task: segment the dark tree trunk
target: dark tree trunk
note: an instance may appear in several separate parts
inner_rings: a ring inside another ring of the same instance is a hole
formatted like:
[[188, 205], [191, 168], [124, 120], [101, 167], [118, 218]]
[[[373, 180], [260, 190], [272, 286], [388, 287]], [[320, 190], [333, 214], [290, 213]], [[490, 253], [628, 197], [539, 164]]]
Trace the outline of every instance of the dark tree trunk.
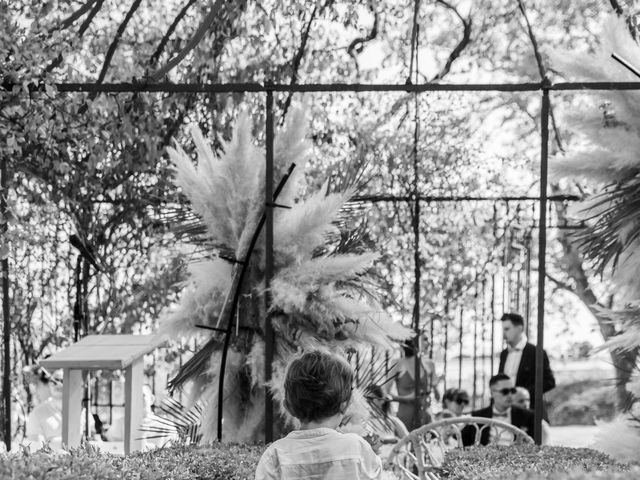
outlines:
[[[561, 259], [563, 271], [573, 280], [573, 291], [588, 308], [597, 320], [601, 333], [605, 341], [618, 333], [614, 325], [608, 318], [604, 318], [595, 307], [606, 307], [597, 298], [590, 286], [588, 278], [584, 269], [582, 257], [570, 237], [569, 230], [558, 229], [558, 238], [562, 246], [563, 254]], [[626, 411], [630, 406], [631, 395], [626, 386], [633, 372], [639, 354], [638, 349], [625, 352], [619, 351], [609, 351], [616, 373], [616, 384], [615, 384], [617, 404], [621, 410]], [[566, 218], [566, 207], [560, 203], [556, 203], [556, 209], [559, 223], [563, 223]], [[558, 185], [551, 185], [553, 193], [559, 193]]]

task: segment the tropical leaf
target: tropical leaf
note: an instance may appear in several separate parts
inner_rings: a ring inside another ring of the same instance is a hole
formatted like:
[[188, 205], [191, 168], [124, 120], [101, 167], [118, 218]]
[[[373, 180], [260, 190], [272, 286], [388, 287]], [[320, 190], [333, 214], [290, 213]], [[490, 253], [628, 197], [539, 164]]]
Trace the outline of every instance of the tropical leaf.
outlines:
[[165, 397], [156, 408], [155, 412], [147, 417], [145, 419], [139, 430], [144, 433], [143, 438], [148, 439], [164, 439], [173, 441], [177, 441], [183, 444], [197, 444], [200, 440], [202, 436], [201, 425], [202, 427], [202, 418], [205, 406], [202, 402], [198, 402], [190, 408], [185, 407], [182, 403], [175, 399], [170, 397]]
[[[597, 272], [601, 274], [612, 272], [614, 281], [629, 292], [632, 298], [640, 294], [640, 281], [636, 272], [640, 265], [640, 258], [635, 253], [640, 245], [640, 131], [640, 92], [621, 90], [598, 93], [599, 102], [592, 102], [576, 114], [569, 116], [571, 129], [578, 132], [578, 140], [569, 145], [567, 153], [558, 155], [552, 164], [552, 170], [556, 175], [573, 178], [580, 176], [594, 180], [604, 186], [600, 193], [583, 202], [579, 217], [586, 222], [587, 228], [577, 234], [576, 239], [586, 258], [593, 262]], [[576, 55], [575, 51], [569, 52], [549, 52], [555, 69], [570, 77], [577, 76], [582, 80], [611, 81], [638, 80], [635, 76], [610, 56], [615, 53], [636, 65], [640, 64], [640, 46], [631, 35], [623, 19], [612, 16], [604, 23], [600, 44], [593, 54]]]

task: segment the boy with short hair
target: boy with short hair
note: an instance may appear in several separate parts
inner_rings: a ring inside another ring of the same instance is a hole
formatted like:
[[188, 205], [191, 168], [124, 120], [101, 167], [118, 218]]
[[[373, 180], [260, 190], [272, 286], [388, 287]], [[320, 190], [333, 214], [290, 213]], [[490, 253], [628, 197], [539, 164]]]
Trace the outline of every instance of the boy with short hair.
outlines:
[[256, 471], [255, 480], [292, 480], [296, 479], [319, 480], [382, 480], [382, 467], [380, 458], [374, 453], [370, 445], [360, 436], [350, 433], [344, 434], [336, 430], [343, 418], [352, 395], [353, 372], [349, 364], [340, 356], [317, 350], [306, 352], [292, 361], [288, 366], [285, 377], [285, 408], [302, 423], [301, 429], [293, 431], [283, 438], [272, 443], [262, 455]]

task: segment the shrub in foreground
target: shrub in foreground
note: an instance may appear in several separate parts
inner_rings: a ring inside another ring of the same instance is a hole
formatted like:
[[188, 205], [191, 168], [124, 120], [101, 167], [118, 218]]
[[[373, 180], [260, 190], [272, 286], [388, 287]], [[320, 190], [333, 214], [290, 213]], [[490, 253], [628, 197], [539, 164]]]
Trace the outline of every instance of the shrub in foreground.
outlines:
[[640, 478], [640, 469], [634, 468], [633, 470], [625, 471], [584, 472], [559, 473], [551, 474], [527, 473], [516, 477], [515, 480], [627, 480]]
[[569, 472], [595, 472], [599, 471], [626, 472], [628, 466], [617, 463], [605, 454], [586, 448], [575, 448], [528, 445], [515, 445], [513, 446], [495, 446], [470, 448], [463, 450], [453, 450], [447, 453], [442, 470], [442, 478], [461, 480], [502, 480], [520, 478], [529, 480], [547, 478], [553, 474], [565, 474]]
[[56, 480], [76, 479], [81, 480], [174, 480], [253, 480], [256, 466], [264, 447], [260, 446], [232, 445], [215, 445], [204, 447], [171, 447], [133, 454], [125, 457], [101, 453], [91, 447], [75, 449], [69, 454], [61, 453], [54, 454], [41, 451], [33, 453], [14, 454], [0, 457], [0, 479], [25, 480], [39, 479]]
[[[453, 450], [447, 453], [441, 474], [443, 478], [455, 480], [536, 480], [550, 478], [558, 480], [571, 479], [566, 474], [572, 472], [578, 475], [575, 480], [592, 477], [580, 477], [583, 473], [604, 471], [611, 472], [623, 472], [628, 475], [628, 466], [616, 462], [605, 454], [586, 448], [581, 449], [562, 447], [526, 445], [517, 446], [499, 446], [479, 447], [462, 450]], [[595, 479], [607, 479], [630, 478], [623, 475], [619, 477], [593, 477]]]
[[[125, 457], [102, 453], [91, 447], [75, 449], [69, 454], [63, 453], [37, 452], [0, 456], [0, 479], [25, 480], [41, 479], [52, 480], [221, 480], [253, 480], [256, 466], [265, 446], [225, 445], [214, 444], [206, 447], [188, 447], [176, 446], [139, 453]], [[528, 445], [505, 447], [484, 447], [449, 451], [439, 476], [444, 480], [620, 480], [631, 478], [640, 478], [640, 467], [632, 471], [625, 465], [619, 464], [603, 454], [592, 450], [557, 447], [540, 447]]]

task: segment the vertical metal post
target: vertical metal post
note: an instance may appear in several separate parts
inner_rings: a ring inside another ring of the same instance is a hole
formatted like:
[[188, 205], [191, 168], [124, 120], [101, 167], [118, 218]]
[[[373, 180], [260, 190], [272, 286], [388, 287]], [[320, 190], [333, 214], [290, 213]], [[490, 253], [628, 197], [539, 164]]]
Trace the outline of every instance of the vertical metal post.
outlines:
[[491, 304], [490, 308], [491, 312], [490, 345], [490, 376], [492, 376], [496, 373], [494, 370], [494, 354], [495, 348], [494, 344], [495, 330], [495, 283], [496, 275], [497, 274], [493, 273], [491, 279], [492, 284], [491, 289]]
[[484, 403], [486, 391], [486, 275], [482, 281], [482, 309], [481, 313], [482, 323], [481, 333], [482, 355], [481, 367], [482, 371], [481, 379], [482, 391], [481, 397], [482, 401], [481, 403]]
[[[4, 258], [1, 262], [2, 270], [2, 300], [3, 322], [3, 378], [2, 382], [3, 400], [3, 427], [4, 441], [8, 450], [11, 450], [11, 367], [10, 336], [9, 273], [9, 265], [8, 258]], [[8, 229], [6, 221], [7, 206], [6, 202], [7, 192], [7, 159], [3, 156], [0, 167], [0, 211], [3, 220], [1, 228], [2, 236], [6, 237]]]
[[463, 349], [463, 326], [464, 308], [461, 304], [460, 309], [460, 314], [459, 337], [459, 369], [458, 388], [461, 389], [462, 385]]
[[266, 133], [265, 137], [266, 145], [265, 192], [265, 297], [265, 426], [265, 443], [273, 442], [274, 432], [274, 412], [272, 396], [270, 390], [266, 385], [272, 380], [272, 366], [274, 355], [274, 333], [270, 315], [271, 297], [270, 287], [273, 276], [274, 261], [273, 254], [273, 212], [274, 150], [273, 91], [268, 89], [266, 99]]
[[448, 341], [449, 337], [448, 332], [450, 318], [449, 317], [449, 292], [447, 292], [447, 296], [445, 300], [445, 309], [444, 340], [444, 358], [443, 373], [444, 377], [443, 386], [443, 394], [447, 389], [447, 371], [448, 349]]
[[473, 339], [473, 375], [472, 402], [473, 410], [477, 409], [476, 408], [477, 384], [477, 355], [478, 351], [477, 347], [478, 319], [478, 303], [477, 305], [478, 297], [478, 282], [476, 277], [475, 284], [474, 300]]
[[[90, 334], [88, 307], [88, 287], [90, 272], [90, 263], [85, 257], [82, 261], [81, 303], [82, 305], [81, 330], [81, 338]], [[84, 375], [83, 402], [85, 407], [84, 414], [85, 418], [84, 427], [84, 439], [90, 440], [90, 426], [92, 418], [91, 413], [91, 390], [90, 386], [91, 378], [91, 371], [87, 370]]]
[[421, 403], [420, 398], [422, 394], [420, 387], [421, 361], [420, 342], [420, 293], [421, 287], [420, 242], [420, 220], [419, 175], [418, 147], [419, 135], [419, 113], [418, 94], [416, 93], [414, 97], [415, 101], [415, 117], [414, 121], [413, 156], [413, 209], [414, 257], [414, 306], [413, 313], [414, 345], [415, 354], [414, 357], [414, 379], [415, 383], [414, 390], [414, 416], [413, 420], [414, 428], [420, 427], [420, 417]]
[[527, 234], [525, 241], [526, 241], [526, 261], [525, 296], [525, 312], [526, 334], [528, 339], [530, 335], [530, 318], [531, 308], [530, 304], [531, 298], [530, 292], [531, 286], [531, 234], [530, 230]]
[[549, 94], [550, 81], [545, 78], [542, 83], [543, 94], [541, 112], [541, 155], [540, 178], [540, 201], [539, 234], [538, 273], [538, 301], [537, 324], [537, 338], [535, 364], [535, 384], [534, 439], [537, 445], [541, 445], [542, 435], [543, 401], [543, 370], [544, 314], [546, 262], [546, 228], [547, 194], [549, 119], [549, 109], [550, 105]]

